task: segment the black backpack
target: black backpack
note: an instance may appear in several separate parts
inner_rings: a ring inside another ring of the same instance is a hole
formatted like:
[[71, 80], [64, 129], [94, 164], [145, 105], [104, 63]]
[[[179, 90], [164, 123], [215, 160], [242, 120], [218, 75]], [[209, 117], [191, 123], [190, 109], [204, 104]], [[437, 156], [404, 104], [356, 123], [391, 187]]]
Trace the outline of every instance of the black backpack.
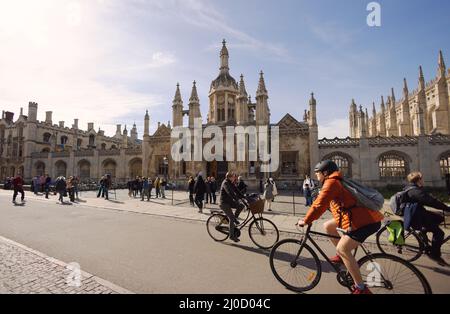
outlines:
[[390, 207], [393, 213], [398, 216], [403, 216], [405, 208], [408, 203], [407, 200], [407, 193], [411, 190], [415, 189], [415, 187], [410, 187], [405, 190], [397, 193], [391, 197], [390, 202]]

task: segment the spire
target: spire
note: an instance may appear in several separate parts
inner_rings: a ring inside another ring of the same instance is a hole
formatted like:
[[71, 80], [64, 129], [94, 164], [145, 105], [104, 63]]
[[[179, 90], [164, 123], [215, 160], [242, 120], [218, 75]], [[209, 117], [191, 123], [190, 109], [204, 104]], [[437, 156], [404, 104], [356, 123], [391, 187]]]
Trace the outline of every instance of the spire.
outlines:
[[220, 54], [221, 63], [220, 66], [220, 71], [223, 72], [228, 73], [229, 69], [229, 53], [227, 48], [225, 38], [222, 43], [223, 46], [222, 47]]
[[149, 134], [149, 117], [148, 110], [146, 110], [146, 112], [144, 120], [144, 136], [148, 136]]
[[245, 96], [243, 97], [247, 98], [247, 94], [244, 81], [244, 77], [241, 73], [239, 87], [239, 92], [240, 96]]
[[406, 79], [405, 77], [404, 80], [403, 95], [405, 100], [408, 100], [408, 97], [409, 93]]
[[149, 118], [148, 110], [146, 110], [145, 119], [148, 120]]
[[126, 124], [123, 132], [123, 135], [127, 135], [128, 133]]
[[312, 127], [317, 127], [317, 123], [316, 108], [316, 100], [314, 97], [314, 93], [311, 93], [311, 97], [309, 103], [310, 110], [309, 111], [309, 119], [310, 117], [309, 125]]
[[179, 103], [182, 102], [181, 94], [180, 89], [180, 85], [181, 84], [177, 83], [177, 87], [175, 95], [173, 102], [175, 105], [175, 103]]
[[311, 97], [309, 103], [311, 105], [316, 105], [316, 99], [314, 97], [314, 93], [311, 93]]
[[354, 99], [353, 98], [350, 106], [350, 111], [355, 112], [357, 111], [357, 106]]
[[385, 107], [384, 96], [381, 96], [381, 109], [384, 114], [385, 111]]
[[373, 106], [372, 111], [373, 117], [375, 118], [377, 113], [376, 112], [375, 102], [373, 102]]
[[439, 66], [438, 71], [438, 76], [441, 77], [445, 77], [446, 66], [445, 63], [443, 56], [442, 50], [440, 50], [439, 53], [439, 58], [438, 62]]
[[260, 73], [260, 77], [257, 92], [257, 97], [263, 95], [267, 96], [267, 92], [264, 79], [264, 74], [262, 70]]
[[307, 110], [305, 108], [304, 112], [303, 121], [306, 122], [307, 122], [308, 118]]
[[391, 105], [395, 107], [395, 102], [396, 104], [394, 89], [392, 86], [391, 91], [391, 99], [390, 97], [391, 101]]
[[423, 73], [422, 66], [419, 66], [419, 90], [424, 90], [425, 88], [425, 81]]
[[199, 99], [196, 86], [196, 81], [194, 81], [193, 84], [191, 95], [189, 101], [191, 103], [198, 103], [199, 101]]

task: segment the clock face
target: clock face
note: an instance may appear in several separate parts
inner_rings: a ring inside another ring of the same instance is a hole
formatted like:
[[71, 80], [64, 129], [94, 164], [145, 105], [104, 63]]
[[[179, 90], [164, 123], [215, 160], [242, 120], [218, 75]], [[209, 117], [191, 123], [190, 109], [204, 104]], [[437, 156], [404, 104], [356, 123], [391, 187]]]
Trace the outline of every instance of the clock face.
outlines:
[[224, 103], [224, 96], [219, 96], [218, 101], [220, 103]]
[[229, 104], [233, 104], [234, 103], [234, 99], [230, 97], [229, 99], [228, 97], [228, 102]]

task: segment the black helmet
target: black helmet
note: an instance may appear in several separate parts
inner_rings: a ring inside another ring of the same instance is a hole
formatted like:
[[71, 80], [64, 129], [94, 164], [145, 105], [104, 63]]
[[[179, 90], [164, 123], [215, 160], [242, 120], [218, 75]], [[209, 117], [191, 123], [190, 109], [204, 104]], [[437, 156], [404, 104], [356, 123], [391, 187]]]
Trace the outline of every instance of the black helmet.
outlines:
[[339, 171], [339, 167], [336, 164], [336, 163], [330, 160], [324, 160], [316, 165], [314, 171], [315, 172], [327, 172], [328, 175], [336, 171]]

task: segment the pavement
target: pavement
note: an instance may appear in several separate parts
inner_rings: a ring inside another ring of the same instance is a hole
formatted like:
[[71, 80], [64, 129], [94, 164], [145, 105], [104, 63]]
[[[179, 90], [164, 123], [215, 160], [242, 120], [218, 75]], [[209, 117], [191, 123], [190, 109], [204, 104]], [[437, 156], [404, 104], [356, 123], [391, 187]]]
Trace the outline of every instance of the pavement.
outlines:
[[[78, 202], [60, 205], [54, 195], [47, 200], [41, 195], [27, 194], [25, 207], [15, 206], [10, 202], [11, 191], [0, 190], [0, 235], [7, 238], [0, 238], [0, 292], [13, 293], [131, 293], [242, 293], [288, 293], [275, 279], [268, 268], [267, 251], [256, 249], [246, 235], [239, 244], [216, 243], [207, 236], [204, 225], [210, 211], [218, 207], [209, 203], [202, 214], [190, 206], [186, 192], [173, 192], [166, 192], [167, 199], [153, 199], [149, 202], [127, 197], [127, 191], [117, 191], [117, 195], [110, 195], [109, 201], [96, 197], [94, 192], [82, 193]], [[273, 204], [274, 211], [264, 213], [264, 217], [273, 221], [282, 233], [281, 238], [297, 236], [295, 222], [308, 210], [304, 205], [296, 204], [296, 215], [289, 214], [288, 205], [289, 196], [278, 197], [279, 202]], [[449, 293], [448, 281], [449, 271], [438, 268], [422, 257], [418, 265], [430, 281], [435, 292]], [[333, 274], [325, 272], [322, 282], [313, 292], [317, 293], [346, 293], [337, 283]], [[74, 287], [68, 285], [68, 273], [73, 274], [73, 265], [81, 265], [81, 285]], [[326, 252], [332, 254], [333, 248], [323, 242]], [[314, 229], [321, 230], [321, 222], [314, 224]], [[321, 220], [330, 219], [328, 212]], [[62, 261], [77, 261], [66, 264]]]

